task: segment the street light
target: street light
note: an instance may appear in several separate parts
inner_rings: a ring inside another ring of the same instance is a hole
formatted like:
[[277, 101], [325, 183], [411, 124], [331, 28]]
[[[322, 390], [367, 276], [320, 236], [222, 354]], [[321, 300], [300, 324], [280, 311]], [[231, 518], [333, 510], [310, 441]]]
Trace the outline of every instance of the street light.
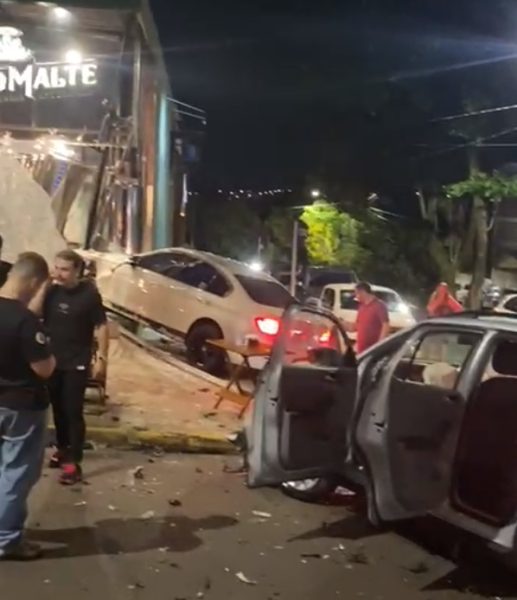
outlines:
[[258, 272], [262, 272], [264, 268], [264, 265], [258, 260], [253, 260], [255, 261], [251, 262], [249, 266], [252, 271]]
[[52, 15], [56, 20], [61, 21], [65, 21], [69, 19], [71, 17], [72, 13], [67, 9], [63, 7], [57, 6], [55, 6], [52, 10]]
[[312, 189], [311, 192], [311, 197], [315, 199], [319, 198], [321, 195], [321, 193], [319, 189]]
[[79, 50], [75, 49], [69, 49], [65, 54], [65, 60], [67, 64], [78, 64], [82, 63], [83, 59], [83, 55], [82, 54]]

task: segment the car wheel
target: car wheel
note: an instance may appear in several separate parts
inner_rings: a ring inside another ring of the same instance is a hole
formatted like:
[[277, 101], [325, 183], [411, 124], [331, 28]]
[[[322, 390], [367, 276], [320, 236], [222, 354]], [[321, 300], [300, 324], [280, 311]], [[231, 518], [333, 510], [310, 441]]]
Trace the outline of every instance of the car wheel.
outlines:
[[304, 502], [316, 503], [323, 500], [333, 493], [338, 486], [337, 480], [332, 478], [313, 478], [302, 480], [283, 483], [281, 487], [282, 491], [288, 496]]
[[223, 337], [221, 330], [217, 325], [210, 323], [201, 323], [194, 326], [186, 339], [187, 357], [191, 364], [202, 367], [207, 372], [214, 375], [220, 375], [225, 372], [226, 364], [226, 356], [224, 352], [207, 343], [207, 340], [219, 339]]

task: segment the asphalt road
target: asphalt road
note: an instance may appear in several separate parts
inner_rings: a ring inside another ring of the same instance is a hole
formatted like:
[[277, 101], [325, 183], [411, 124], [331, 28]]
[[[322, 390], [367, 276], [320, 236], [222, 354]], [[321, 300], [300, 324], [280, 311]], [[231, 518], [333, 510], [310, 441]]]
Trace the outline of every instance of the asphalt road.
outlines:
[[[0, 592], [2, 600], [127, 600], [193, 600], [200, 597], [209, 600], [305, 600], [341, 598], [428, 600], [491, 598], [517, 598], [517, 580], [492, 564], [483, 554], [474, 553], [459, 566], [445, 557], [447, 553], [460, 557], [464, 551], [459, 539], [435, 522], [424, 521], [381, 533], [369, 526], [353, 498], [341, 496], [330, 506], [310, 506], [289, 499], [273, 489], [254, 491], [247, 490], [241, 475], [225, 472], [224, 465], [232, 466], [233, 459], [215, 457], [157, 456], [126, 452], [104, 451], [89, 453], [86, 463], [87, 484], [75, 489], [62, 489], [55, 481], [55, 473], [47, 471], [32, 499], [30, 538], [44, 542], [48, 553], [43, 560], [30, 564], [0, 563]], [[129, 471], [143, 465], [143, 479], [134, 478]]]

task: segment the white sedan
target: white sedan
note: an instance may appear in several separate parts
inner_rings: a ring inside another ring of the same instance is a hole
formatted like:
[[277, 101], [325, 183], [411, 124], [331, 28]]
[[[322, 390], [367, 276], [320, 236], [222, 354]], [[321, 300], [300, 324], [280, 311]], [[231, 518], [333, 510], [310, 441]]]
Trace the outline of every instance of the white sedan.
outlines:
[[[241, 345], [253, 340], [265, 345], [272, 345], [279, 328], [280, 316], [293, 298], [283, 286], [269, 275], [251, 270], [246, 264], [205, 252], [181, 248], [168, 248], [131, 257], [106, 253], [88, 253], [87, 257], [95, 263], [97, 284], [107, 308], [147, 323], [157, 329], [162, 329], [185, 340], [189, 360], [214, 374], [223, 370], [225, 355], [206, 342], [212, 339], [222, 339], [233, 345]], [[252, 362], [252, 366], [259, 368], [261, 365]]]
[[[325, 287], [321, 296], [321, 302], [324, 307], [331, 311], [340, 319], [346, 322], [355, 323], [359, 304], [356, 298], [355, 288], [356, 284], [332, 284]], [[391, 332], [396, 332], [416, 325], [416, 320], [412, 314], [410, 306], [405, 302], [397, 292], [390, 288], [374, 285], [371, 290], [375, 295], [386, 304], [389, 314]], [[356, 334], [351, 334], [352, 339]]]

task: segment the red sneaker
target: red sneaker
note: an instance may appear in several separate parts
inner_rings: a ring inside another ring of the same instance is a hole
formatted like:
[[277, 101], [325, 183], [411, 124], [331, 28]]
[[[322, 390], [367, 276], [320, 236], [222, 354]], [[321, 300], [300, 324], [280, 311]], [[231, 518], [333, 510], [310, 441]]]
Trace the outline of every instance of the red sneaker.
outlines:
[[80, 466], [75, 464], [65, 464], [63, 466], [61, 475], [58, 481], [63, 485], [74, 485], [82, 481], [82, 471]]

